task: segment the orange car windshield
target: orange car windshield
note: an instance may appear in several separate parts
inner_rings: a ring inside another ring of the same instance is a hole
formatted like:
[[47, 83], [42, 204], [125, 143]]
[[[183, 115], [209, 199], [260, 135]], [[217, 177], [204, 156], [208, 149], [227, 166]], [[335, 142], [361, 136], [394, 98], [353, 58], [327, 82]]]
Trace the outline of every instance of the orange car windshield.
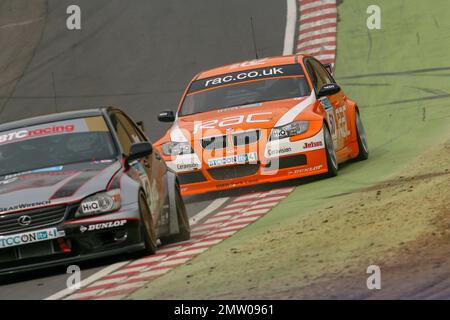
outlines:
[[[179, 116], [184, 116], [193, 114], [206, 112], [238, 106], [243, 106], [255, 103], [309, 96], [310, 89], [302, 70], [299, 65], [288, 65], [285, 66], [251, 70], [244, 72], [224, 75], [220, 77], [213, 78], [196, 81], [192, 84], [179, 112]], [[244, 82], [240, 79], [246, 76]]]

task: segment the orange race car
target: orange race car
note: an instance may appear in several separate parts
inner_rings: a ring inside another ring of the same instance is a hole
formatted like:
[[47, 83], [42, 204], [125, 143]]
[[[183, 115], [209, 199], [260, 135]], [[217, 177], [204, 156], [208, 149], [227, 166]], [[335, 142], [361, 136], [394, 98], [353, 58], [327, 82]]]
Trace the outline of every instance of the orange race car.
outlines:
[[338, 164], [350, 159], [364, 160], [368, 158], [368, 149], [365, 132], [360, 118], [357, 104], [346, 96], [326, 67], [313, 57], [304, 55], [295, 55], [254, 60], [213, 69], [200, 73], [191, 81], [182, 98], [177, 113], [170, 111], [159, 113], [158, 120], [175, 123], [155, 145], [170, 168], [178, 173], [183, 195], [189, 195], [323, 174], [335, 176], [338, 170]]

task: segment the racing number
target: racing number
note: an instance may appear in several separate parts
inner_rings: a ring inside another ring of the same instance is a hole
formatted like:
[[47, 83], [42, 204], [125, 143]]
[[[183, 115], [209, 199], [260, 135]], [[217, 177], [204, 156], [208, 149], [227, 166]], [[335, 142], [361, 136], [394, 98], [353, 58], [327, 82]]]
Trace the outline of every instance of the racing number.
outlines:
[[330, 128], [330, 133], [333, 138], [334, 141], [336, 137], [336, 124], [333, 105], [332, 105], [327, 97], [324, 97], [320, 99], [322, 105], [326, 112], [327, 116], [328, 123]]
[[328, 118], [328, 122], [330, 127], [330, 132], [333, 138], [336, 134], [336, 124], [333, 109], [331, 108], [326, 110]]
[[344, 138], [348, 137], [351, 134], [349, 128], [348, 130], [347, 118], [346, 107], [344, 104], [343, 106], [336, 109], [337, 123], [338, 130], [341, 137]]

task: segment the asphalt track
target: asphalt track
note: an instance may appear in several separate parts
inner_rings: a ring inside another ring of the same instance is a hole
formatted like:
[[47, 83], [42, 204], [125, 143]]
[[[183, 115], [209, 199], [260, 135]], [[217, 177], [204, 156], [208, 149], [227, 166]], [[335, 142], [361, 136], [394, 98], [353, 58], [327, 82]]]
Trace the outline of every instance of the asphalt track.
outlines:
[[[254, 21], [256, 47], [260, 57], [280, 55], [283, 51], [286, 22], [286, 1], [274, 0], [151, 0], [88, 0], [82, 1], [51, 0], [42, 2], [47, 13], [42, 17], [44, 22], [39, 41], [23, 71], [6, 83], [2, 83], [3, 88], [10, 86], [12, 94], [0, 97], [6, 102], [0, 104], [0, 123], [49, 113], [111, 105], [120, 106], [136, 120], [144, 120], [148, 136], [154, 141], [161, 137], [167, 126], [157, 122], [156, 116], [159, 111], [170, 109], [175, 110], [179, 99], [188, 81], [200, 70], [221, 65], [255, 58], [250, 17]], [[0, 299], [43, 299], [65, 288], [67, 276], [65, 269], [57, 268], [15, 277], [0, 286]], [[231, 199], [242, 191], [187, 199], [190, 218], [210, 206], [214, 199], [226, 196]], [[72, 4], [80, 5], [82, 12], [82, 31], [69, 31], [66, 27], [66, 8]], [[112, 258], [81, 265], [82, 278], [86, 278], [120, 259]], [[14, 0], [22, 3], [26, 0]], [[24, 23], [29, 17], [23, 17]], [[5, 24], [1, 20], [0, 27]]]

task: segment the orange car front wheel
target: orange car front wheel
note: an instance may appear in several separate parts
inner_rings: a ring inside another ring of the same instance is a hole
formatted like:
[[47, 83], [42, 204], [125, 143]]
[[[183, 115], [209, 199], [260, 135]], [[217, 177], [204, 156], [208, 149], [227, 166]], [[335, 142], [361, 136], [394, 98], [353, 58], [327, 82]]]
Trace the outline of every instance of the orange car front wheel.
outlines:
[[327, 161], [328, 171], [325, 176], [331, 177], [335, 177], [338, 173], [338, 164], [337, 157], [332, 138], [329, 129], [324, 123], [323, 128], [324, 134], [325, 146]]

